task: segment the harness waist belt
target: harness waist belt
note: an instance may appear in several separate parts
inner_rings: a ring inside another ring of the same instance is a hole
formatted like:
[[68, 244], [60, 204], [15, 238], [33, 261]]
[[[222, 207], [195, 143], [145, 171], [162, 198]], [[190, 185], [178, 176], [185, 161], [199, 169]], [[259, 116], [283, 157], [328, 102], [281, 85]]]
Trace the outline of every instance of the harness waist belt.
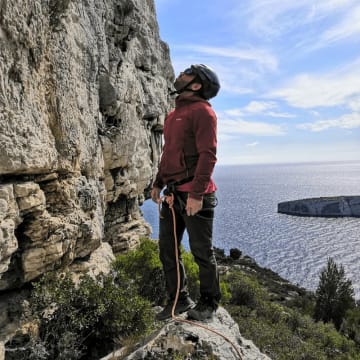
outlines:
[[166, 192], [171, 193], [175, 193], [176, 191], [176, 187], [191, 181], [195, 177], [188, 177], [190, 178], [186, 178], [179, 181], [176, 181], [167, 183], [166, 187], [167, 187], [164, 192], [165, 196], [166, 194]]
[[193, 177], [190, 177], [183, 179], [179, 181], [171, 181], [166, 185], [169, 186], [179, 186], [191, 181], [195, 178]]

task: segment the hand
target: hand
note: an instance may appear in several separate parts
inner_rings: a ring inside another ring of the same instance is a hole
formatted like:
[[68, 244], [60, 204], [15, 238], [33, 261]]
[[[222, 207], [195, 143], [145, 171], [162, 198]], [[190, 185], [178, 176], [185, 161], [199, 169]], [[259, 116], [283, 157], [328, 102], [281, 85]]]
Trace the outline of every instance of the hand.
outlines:
[[162, 190], [156, 187], [153, 187], [151, 191], [151, 197], [152, 201], [153, 201], [158, 204], [161, 202], [160, 193], [161, 191]]
[[203, 205], [203, 199], [199, 200], [189, 197], [188, 197], [185, 210], [188, 216], [193, 216], [201, 210]]

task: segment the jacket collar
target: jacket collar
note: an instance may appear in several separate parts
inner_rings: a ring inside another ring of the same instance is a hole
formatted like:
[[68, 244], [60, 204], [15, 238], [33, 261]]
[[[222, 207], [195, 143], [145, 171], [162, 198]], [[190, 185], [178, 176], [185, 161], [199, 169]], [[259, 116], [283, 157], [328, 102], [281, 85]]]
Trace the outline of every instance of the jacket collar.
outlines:
[[207, 104], [210, 105], [210, 103], [206, 100], [200, 97], [195, 95], [189, 96], [182, 96], [180, 93], [180, 95], [176, 97], [175, 101], [176, 107], [178, 107], [188, 105], [191, 103], [198, 102], [202, 102]]

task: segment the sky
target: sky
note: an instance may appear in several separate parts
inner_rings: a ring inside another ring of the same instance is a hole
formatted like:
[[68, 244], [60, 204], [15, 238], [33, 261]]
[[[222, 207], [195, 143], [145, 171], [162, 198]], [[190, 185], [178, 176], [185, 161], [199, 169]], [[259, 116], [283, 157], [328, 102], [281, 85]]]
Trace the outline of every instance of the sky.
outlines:
[[171, 60], [176, 74], [193, 64], [202, 63], [212, 67], [218, 75], [221, 83], [221, 89], [217, 97], [210, 100], [218, 118], [218, 164], [227, 165], [238, 164], [286, 163], [360, 160], [360, 0], [299, 0], [295, 1], [267, 0], [155, 0], [161, 39], [169, 45]]

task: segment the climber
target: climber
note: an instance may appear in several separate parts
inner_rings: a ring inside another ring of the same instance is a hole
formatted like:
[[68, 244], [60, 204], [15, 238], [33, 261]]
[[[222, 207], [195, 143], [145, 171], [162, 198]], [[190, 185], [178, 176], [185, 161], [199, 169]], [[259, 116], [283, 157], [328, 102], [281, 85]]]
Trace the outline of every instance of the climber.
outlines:
[[165, 192], [174, 194], [174, 206], [176, 221], [176, 229], [178, 244], [176, 251], [180, 253], [179, 248], [184, 231], [188, 231], [190, 249], [199, 268], [200, 292], [200, 298], [196, 305], [188, 295], [186, 276], [180, 254], [179, 253], [180, 276], [180, 294], [175, 310], [175, 315], [188, 311], [188, 318], [200, 321], [212, 318], [217, 308], [221, 297], [217, 265], [212, 245], [214, 209], [217, 203], [216, 194], [216, 186], [212, 178], [212, 174], [216, 161], [216, 149], [217, 145], [216, 132], [217, 121], [215, 113], [207, 100], [216, 96], [220, 88], [218, 77], [212, 69], [202, 64], [196, 64], [180, 73], [173, 84], [176, 90], [172, 93], [177, 93], [175, 110], [171, 111], [165, 120], [164, 129], [164, 147], [157, 174], [151, 193], [152, 200], [157, 203], [162, 203], [159, 236], [160, 257], [165, 275], [166, 287], [169, 299], [167, 304], [157, 316], [158, 321], [170, 318], [177, 287], [177, 276], [176, 257], [174, 240], [173, 219], [167, 202], [161, 200], [160, 195], [163, 187]]

